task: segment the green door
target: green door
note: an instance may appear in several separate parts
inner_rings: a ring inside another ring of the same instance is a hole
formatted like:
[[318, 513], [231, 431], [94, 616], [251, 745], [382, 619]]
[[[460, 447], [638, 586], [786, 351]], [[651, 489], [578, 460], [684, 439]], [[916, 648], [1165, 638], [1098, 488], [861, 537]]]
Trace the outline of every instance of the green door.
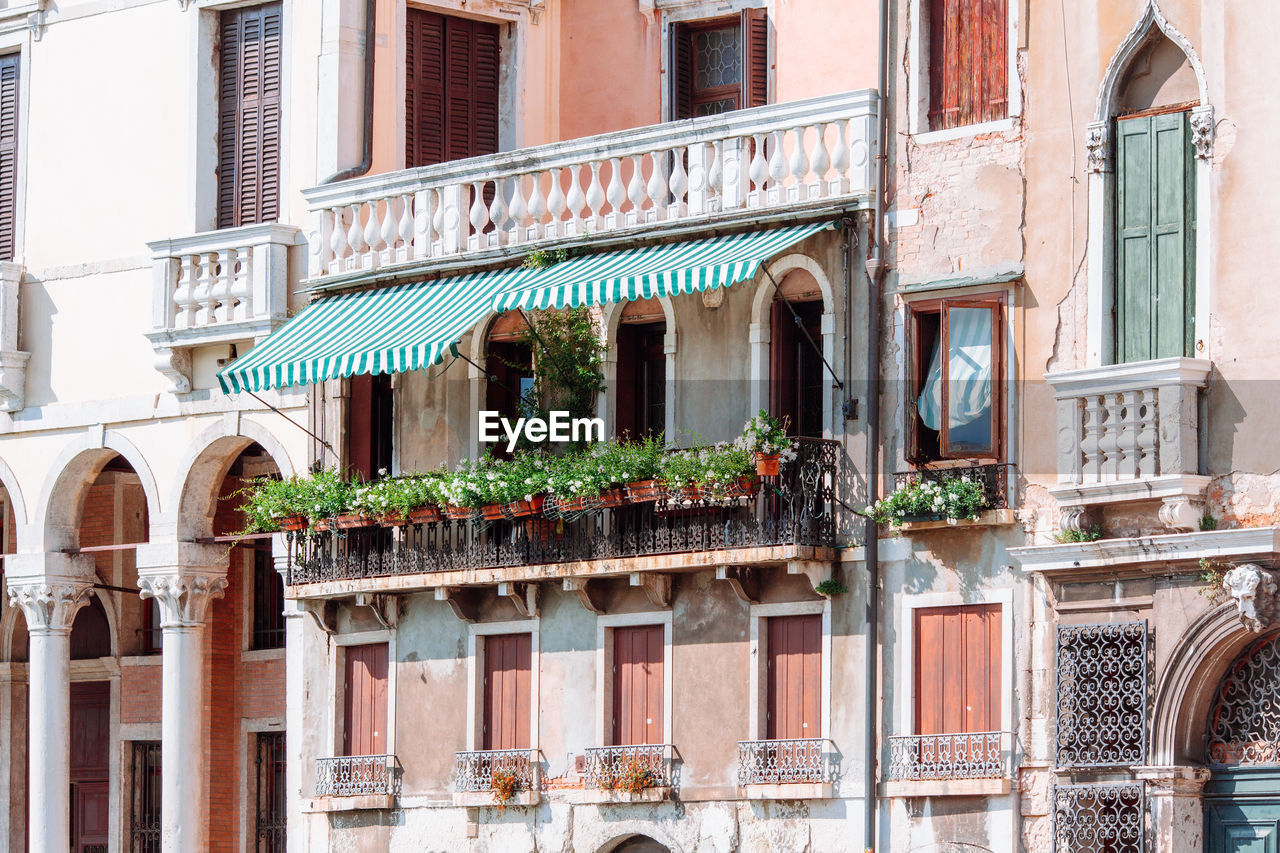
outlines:
[[1116, 361], [1122, 363], [1192, 354], [1195, 303], [1194, 258], [1194, 221], [1195, 183], [1187, 111], [1119, 119], [1117, 123], [1117, 183], [1116, 206], [1117, 246], [1116, 291]]
[[1205, 789], [1205, 853], [1280, 853], [1280, 767], [1266, 767], [1215, 773]]

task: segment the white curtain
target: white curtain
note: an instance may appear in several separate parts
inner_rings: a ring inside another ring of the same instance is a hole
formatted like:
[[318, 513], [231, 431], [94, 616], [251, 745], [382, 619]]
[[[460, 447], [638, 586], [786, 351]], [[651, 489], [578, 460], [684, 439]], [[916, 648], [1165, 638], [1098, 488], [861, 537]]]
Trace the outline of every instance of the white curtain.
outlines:
[[[950, 411], [947, 425], [953, 429], [968, 424], [984, 415], [990, 409], [992, 393], [991, 373], [992, 353], [992, 310], [985, 308], [949, 308], [948, 312], [950, 345], [948, 359], [950, 387], [949, 392]], [[918, 411], [924, 425], [933, 430], [939, 430], [941, 422], [943, 370], [940, 331], [939, 344], [935, 348], [918, 403]]]

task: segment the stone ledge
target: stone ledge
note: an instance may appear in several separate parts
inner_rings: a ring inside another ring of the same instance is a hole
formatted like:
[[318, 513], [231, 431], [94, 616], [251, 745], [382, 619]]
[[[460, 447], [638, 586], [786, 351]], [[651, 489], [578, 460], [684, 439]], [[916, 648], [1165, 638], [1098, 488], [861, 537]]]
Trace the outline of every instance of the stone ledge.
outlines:
[[977, 519], [943, 519], [932, 521], [905, 522], [898, 529], [904, 534], [911, 534], [936, 530], [952, 530], [998, 526], [1007, 526], [1017, 524], [1017, 518], [1013, 509], [993, 509], [981, 512]]
[[391, 794], [372, 794], [353, 796], [332, 796], [316, 797], [305, 802], [302, 811], [306, 813], [336, 813], [373, 810], [389, 810], [395, 808], [395, 796]]
[[830, 783], [783, 783], [779, 784], [749, 784], [738, 788], [739, 798], [749, 800], [781, 800], [826, 799], [835, 798], [834, 785]]
[[953, 796], [1001, 796], [1012, 792], [1012, 782], [1007, 778], [987, 778], [982, 779], [928, 780], [902, 780], [885, 782], [880, 785], [880, 796], [892, 798], [923, 798]]
[[453, 797], [453, 805], [457, 807], [479, 808], [484, 807], [500, 808], [524, 807], [537, 805], [541, 800], [541, 790], [536, 790], [518, 792], [505, 802], [500, 804], [496, 801], [492, 791], [454, 792]]
[[1188, 533], [1013, 548], [1008, 550], [1009, 556], [1021, 569], [1046, 573], [1067, 573], [1094, 570], [1114, 570], [1116, 566], [1149, 567], [1160, 573], [1166, 573], [1181, 563], [1189, 570], [1199, 571], [1197, 563], [1201, 558], [1255, 558], [1274, 559], [1280, 556], [1280, 526], [1216, 531], [1201, 531]]
[[637, 803], [656, 803], [664, 801], [671, 797], [672, 790], [671, 786], [659, 786], [632, 793], [624, 791], [601, 789], [566, 789], [562, 791], [564, 801], [576, 805], [603, 805]]
[[1049, 486], [1048, 491], [1063, 505], [1097, 505], [1148, 500], [1159, 500], [1176, 497], [1201, 498], [1211, 478], [1206, 476], [1185, 474], [1091, 484], [1064, 484]]

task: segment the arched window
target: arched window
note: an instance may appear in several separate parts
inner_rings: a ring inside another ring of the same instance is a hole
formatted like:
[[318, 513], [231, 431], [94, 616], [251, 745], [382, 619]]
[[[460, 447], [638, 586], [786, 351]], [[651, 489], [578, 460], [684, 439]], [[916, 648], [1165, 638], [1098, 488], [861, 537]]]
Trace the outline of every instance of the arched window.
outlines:
[[813, 276], [805, 270], [794, 270], [782, 280], [771, 307], [770, 360], [770, 412], [787, 423], [787, 430], [794, 435], [819, 438], [823, 436], [824, 368], [821, 349], [823, 340], [821, 325], [823, 307], [821, 290]]
[[88, 604], [78, 611], [73, 622], [70, 640], [72, 660], [81, 660], [108, 657], [112, 655], [110, 626], [101, 602], [95, 596], [90, 598]]
[[617, 334], [617, 365], [614, 395], [615, 434], [619, 436], [644, 437], [661, 435], [665, 429], [666, 407], [666, 363], [665, 342], [667, 331], [666, 319], [661, 305], [654, 299], [630, 301], [624, 307]]

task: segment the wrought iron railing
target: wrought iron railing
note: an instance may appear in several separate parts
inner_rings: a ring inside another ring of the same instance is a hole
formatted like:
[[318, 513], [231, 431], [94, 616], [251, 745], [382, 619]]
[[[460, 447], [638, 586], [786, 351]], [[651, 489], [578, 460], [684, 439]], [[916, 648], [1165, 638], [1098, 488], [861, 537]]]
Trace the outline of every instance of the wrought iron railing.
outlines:
[[738, 742], [739, 763], [738, 778], [739, 785], [801, 783], [831, 783], [835, 781], [836, 769], [833, 746], [828, 739], [803, 739], [743, 741]]
[[1086, 784], [1056, 785], [1053, 789], [1053, 853], [1075, 853], [1079, 851], [1115, 851], [1119, 853], [1142, 853], [1146, 848], [1146, 824], [1145, 790], [1142, 782], [1127, 782], [1116, 784]]
[[895, 490], [923, 482], [940, 482], [951, 479], [968, 478], [981, 484], [991, 509], [1010, 509], [1011, 486], [1014, 467], [1012, 463], [992, 463], [957, 467], [924, 468], [898, 472], [893, 475]]
[[364, 756], [345, 756], [317, 759], [316, 796], [350, 796], [398, 794], [399, 773], [395, 755], [368, 755]]
[[643, 787], [667, 787], [672, 785], [671, 759], [672, 747], [666, 744], [647, 744], [588, 748], [585, 753], [585, 770], [583, 775], [585, 786], [589, 788], [613, 790], [635, 784], [638, 777], [644, 782]]
[[515, 791], [530, 791], [537, 790], [539, 780], [537, 751], [528, 749], [511, 749], [507, 750], [489, 750], [457, 752], [455, 763], [455, 790], [462, 793], [492, 791], [495, 787], [495, 775], [511, 774], [516, 780]]
[[1007, 733], [999, 732], [966, 733], [896, 736], [890, 738], [890, 760], [887, 778], [892, 781], [942, 780], [998, 778], [1005, 774], [1004, 745]]
[[1122, 767], [1146, 764], [1151, 658], [1150, 633], [1145, 619], [1131, 622], [1081, 625], [1059, 625], [1057, 632], [1056, 665], [1055, 763], [1059, 768]]
[[839, 443], [825, 440], [798, 439], [795, 460], [782, 463], [779, 475], [762, 478], [758, 487], [730, 497], [689, 499], [677, 494], [664, 494], [654, 501], [563, 512], [556, 518], [538, 517], [484, 522], [443, 520], [410, 525], [397, 530], [379, 527], [290, 535], [293, 545], [287, 574], [289, 585], [476, 568], [492, 568], [549, 564], [589, 560], [784, 545], [833, 547], [837, 544], [835, 515]]

